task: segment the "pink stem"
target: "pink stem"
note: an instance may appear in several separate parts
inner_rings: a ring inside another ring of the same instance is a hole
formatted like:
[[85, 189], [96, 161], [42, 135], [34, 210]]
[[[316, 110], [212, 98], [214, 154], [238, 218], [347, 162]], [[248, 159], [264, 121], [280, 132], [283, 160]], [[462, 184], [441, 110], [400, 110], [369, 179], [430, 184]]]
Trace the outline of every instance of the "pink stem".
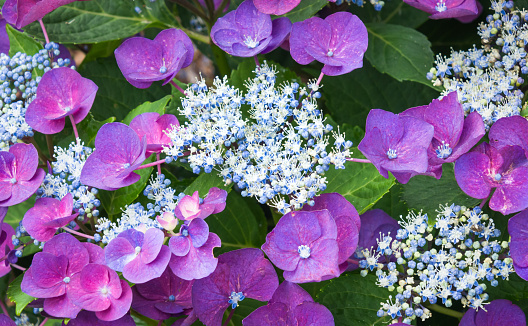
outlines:
[[47, 316], [40, 325], [40, 326], [44, 326], [47, 322], [49, 318]]
[[158, 322], [158, 326], [164, 325], [163, 324], [163, 320], [161, 320]]
[[346, 158], [347, 161], [362, 163], [373, 163], [370, 160], [366, 159], [350, 158]]
[[23, 267], [16, 264], [10, 264], [11, 266], [16, 268], [22, 271], [24, 271], [27, 269]]
[[359, 261], [357, 260], [351, 259], [347, 259], [347, 261], [348, 263], [359, 264]]
[[231, 309], [231, 311], [226, 320], [224, 324], [223, 325], [223, 326], [227, 326], [231, 319], [234, 313], [234, 310], [236, 309]]
[[164, 158], [163, 160], [159, 160], [155, 162], [143, 165], [135, 169], [136, 170], [147, 168], [165, 163], [165, 162]]
[[[13, 250], [17, 251], [24, 248], [25, 247], [25, 243], [24, 245], [22, 245], [15, 249]], [[3, 260], [7, 259], [8, 255], [7, 253], [4, 257], [0, 258], [0, 262], [5, 261]]]
[[94, 240], [94, 237], [92, 236], [87, 235], [83, 233], [78, 232], [74, 230], [70, 229], [66, 227], [62, 227], [62, 229], [72, 234], [80, 236], [85, 238]]
[[[161, 175], [161, 165], [159, 165], [157, 166], [158, 174], [159, 175]], [[160, 153], [156, 153], [156, 158], [159, 162], [160, 160]]]
[[39, 21], [39, 22], [43, 32], [46, 42], [46, 44], [50, 43], [50, 42], [46, 29], [42, 20], [41, 18]]
[[317, 81], [316, 82], [316, 83], [317, 88], [320, 84], [324, 75], [324, 74], [325, 73], [321, 72], [320, 76], [319, 76]]
[[69, 115], [70, 121], [71, 121], [74, 133], [77, 144], [78, 145], [80, 145], [80, 141], [78, 131], [72, 115]]
[[7, 309], [3, 301], [1, 299], [0, 301], [0, 306], [4, 314], [9, 317], [9, 314]]
[[257, 67], [261, 66], [260, 65], [259, 60], [256, 54], [254, 57], [254, 59]]
[[185, 91], [172, 80], [169, 82], [184, 95], [187, 95]]

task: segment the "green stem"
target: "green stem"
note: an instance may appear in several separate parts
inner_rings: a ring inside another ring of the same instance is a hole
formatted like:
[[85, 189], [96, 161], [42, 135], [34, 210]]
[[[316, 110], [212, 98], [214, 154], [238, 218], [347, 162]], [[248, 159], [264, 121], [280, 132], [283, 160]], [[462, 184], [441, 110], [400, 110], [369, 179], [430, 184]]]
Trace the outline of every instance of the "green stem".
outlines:
[[230, 69], [225, 52], [222, 50], [217, 46], [215, 44], [211, 44], [211, 47], [213, 54], [215, 58], [215, 62], [219, 70], [220, 75], [223, 76], [225, 75], [229, 77], [230, 73]]
[[178, 27], [183, 31], [191, 38], [197, 41], [208, 44], [210, 43], [210, 37], [206, 35], [203, 35], [199, 33], [192, 31], [183, 27]]
[[48, 149], [49, 155], [50, 160], [53, 161], [54, 148], [52, 136], [50, 134], [46, 134], [46, 136], [45, 136]]
[[464, 315], [464, 313], [460, 312], [441, 306], [437, 304], [424, 304], [425, 307], [433, 311], [456, 318], [460, 320]]

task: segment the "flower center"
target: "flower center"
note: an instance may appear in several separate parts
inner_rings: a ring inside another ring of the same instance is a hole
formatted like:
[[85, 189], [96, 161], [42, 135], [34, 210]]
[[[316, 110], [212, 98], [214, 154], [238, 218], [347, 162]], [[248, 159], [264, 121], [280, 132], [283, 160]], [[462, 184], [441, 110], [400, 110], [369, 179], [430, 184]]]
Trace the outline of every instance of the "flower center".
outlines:
[[11, 184], [13, 184], [17, 183], [17, 179], [16, 178], [12, 178], [10, 181]]
[[438, 158], [445, 159], [451, 155], [452, 151], [452, 150], [449, 145], [450, 144], [445, 144], [443, 140], [442, 143], [442, 145], [439, 145], [437, 149], [435, 151], [437, 155]]
[[249, 36], [245, 36], [244, 44], [250, 49], [256, 48], [260, 43], [259, 41], [255, 39], [255, 40]]
[[187, 229], [183, 229], [181, 232], [181, 235], [185, 237], [186, 237], [190, 234], [189, 233]]
[[71, 107], [67, 106], [69, 107], [64, 107], [63, 110], [65, 113], [70, 112], [72, 110]]
[[435, 7], [435, 10], [438, 12], [443, 12], [447, 10], [447, 8], [445, 2], [443, 0], [439, 0], [441, 1], [438, 1]]
[[497, 173], [494, 177], [495, 181], [500, 181], [502, 177], [501, 174]]
[[308, 246], [304, 245], [300, 245], [298, 248], [298, 252], [300, 257], [304, 259], [309, 258], [310, 256], [311, 250]]
[[109, 292], [107, 287], [103, 287], [101, 290], [101, 293], [104, 295], [108, 294], [108, 292]]
[[174, 302], [175, 300], [175, 296], [174, 295], [170, 295], [168, 299], [170, 302]]
[[63, 280], [64, 283], [68, 284], [70, 282], [70, 278], [69, 277], [65, 277]]
[[142, 247], [139, 246], [135, 247], [135, 251], [136, 255], [140, 253], [141, 252], [141, 248]]
[[328, 58], [329, 57], [332, 57], [334, 55], [333, 51], [329, 50], [327, 53]]
[[245, 298], [245, 297], [242, 292], [235, 292], [233, 291], [229, 297], [228, 303], [229, 302], [231, 305], [233, 310], [234, 309], [239, 306], [238, 302], [244, 300]]
[[167, 68], [164, 66], [162, 66], [159, 70], [160, 73], [163, 74], [167, 72]]
[[124, 169], [126, 169], [130, 167], [130, 163], [125, 163], [123, 166]]
[[390, 149], [387, 152], [387, 157], [390, 159], [396, 159], [398, 157], [396, 151], [396, 150], [388, 148]]

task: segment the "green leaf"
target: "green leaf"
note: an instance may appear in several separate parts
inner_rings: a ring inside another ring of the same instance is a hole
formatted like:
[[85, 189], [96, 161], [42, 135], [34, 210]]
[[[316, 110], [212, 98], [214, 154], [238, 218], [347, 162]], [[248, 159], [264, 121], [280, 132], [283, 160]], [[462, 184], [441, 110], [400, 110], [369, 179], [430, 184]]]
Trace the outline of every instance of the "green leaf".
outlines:
[[231, 185], [225, 185], [222, 177], [221, 177], [215, 172], [210, 173], [202, 173], [185, 189], [184, 193], [187, 195], [193, 195], [194, 191], [198, 191], [201, 198], [208, 194], [210, 188], [215, 187], [225, 190], [229, 192], [231, 189]]
[[[79, 136], [86, 146], [93, 147], [96, 135], [99, 130], [104, 124], [113, 122], [116, 120], [115, 117], [111, 117], [103, 121], [98, 121], [94, 119], [92, 114], [90, 112], [82, 122], [77, 125]], [[70, 145], [69, 144], [75, 141], [75, 138], [73, 132], [73, 130], [70, 125], [67, 129], [66, 127], [60, 134], [54, 136], [53, 138], [56, 144], [61, 147], [66, 148]]]
[[423, 210], [423, 212], [428, 214], [430, 224], [435, 222], [437, 214], [436, 210], [438, 210], [440, 204], [444, 205], [446, 204], [450, 205], [453, 203], [470, 207], [478, 205], [481, 200], [469, 197], [461, 190], [456, 181], [454, 174], [454, 164], [443, 164], [443, 169], [442, 178], [438, 180], [430, 176], [414, 176], [407, 184], [403, 185], [403, 190], [402, 199], [407, 203], [408, 207], [418, 210]]
[[367, 210], [383, 197], [395, 183], [395, 179], [391, 176], [387, 179], [380, 175], [377, 169], [371, 164], [352, 162], [347, 162], [344, 169], [334, 169], [332, 166], [325, 174], [328, 184], [325, 193], [337, 192], [344, 196], [347, 200], [353, 204], [357, 211], [361, 214]]
[[90, 79], [99, 87], [94, 104], [90, 110], [96, 120], [104, 120], [111, 116], [115, 116], [118, 121], [123, 120], [129, 111], [147, 101], [155, 101], [171, 93], [171, 85], [161, 86], [161, 82], [154, 82], [149, 88], [143, 89], [134, 88], [123, 76], [113, 56], [82, 64], [79, 71], [83, 77]]
[[336, 325], [348, 325], [361, 326], [386, 325], [390, 318], [386, 317], [378, 318], [376, 313], [380, 308], [380, 303], [386, 301], [391, 293], [387, 289], [379, 287], [375, 284], [377, 280], [376, 276], [372, 274], [362, 277], [359, 274], [351, 273], [343, 275], [338, 278], [330, 280], [329, 284], [325, 286], [317, 296], [316, 301], [326, 306], [332, 312]]
[[402, 1], [386, 1], [381, 11], [375, 11], [374, 6], [368, 5], [368, 4], [362, 7], [354, 6], [355, 5], [350, 6], [350, 11], [361, 19], [365, 23], [386, 23], [407, 26], [405, 27], [417, 28], [428, 20], [429, 14], [406, 4]]
[[108, 41], [95, 44], [92, 45], [86, 56], [82, 62], [83, 65], [98, 58], [103, 58], [108, 57], [114, 54], [115, 49], [123, 42], [119, 39], [117, 40]]
[[10, 283], [7, 292], [8, 297], [10, 301], [16, 303], [16, 314], [19, 316], [23, 309], [31, 302], [37, 298], [35, 298], [24, 293], [21, 289], [21, 285], [24, 274], [21, 274], [14, 280]]
[[304, 0], [299, 3], [300, 4], [282, 17], [289, 17], [292, 23], [293, 23], [305, 20], [312, 17], [326, 5], [328, 4], [328, 0]]
[[[136, 34], [149, 26], [170, 27], [178, 27], [179, 25], [166, 6], [164, 1], [138, 0], [134, 1], [124, 0], [93, 0], [89, 1], [77, 1], [60, 7], [44, 17], [43, 21], [51, 41], [60, 43], [87, 44], [122, 39]], [[25, 27], [25, 31], [42, 39], [43, 35], [39, 23], [35, 22]], [[141, 10], [140, 15], [134, 11], [137, 5]]]
[[33, 55], [43, 48], [42, 44], [34, 39], [26, 33], [18, 31], [8, 24], [6, 24], [6, 31], [8, 35], [10, 42], [9, 56], [12, 56], [19, 52], [25, 53], [29, 55]]
[[10, 206], [6, 215], [4, 218], [3, 222], [8, 224], [15, 228], [19, 226], [19, 222], [23, 219], [23, 217], [28, 210], [34, 206], [36, 199], [36, 194], [31, 197], [23, 202], [13, 206]]
[[374, 67], [381, 72], [386, 73], [393, 77], [399, 81], [405, 80], [418, 82], [428, 86], [433, 87], [431, 82], [425, 77], [427, 73], [433, 65], [433, 53], [431, 49], [431, 44], [425, 35], [411, 28], [398, 25], [379, 23], [369, 23], [365, 24], [369, 35], [369, 45], [366, 53], [366, 57]]
[[207, 218], [207, 222], [211, 231], [217, 234], [220, 238], [222, 242], [222, 246], [218, 250], [218, 254], [237, 249], [252, 247], [259, 248], [265, 242], [265, 238], [267, 231], [267, 224], [264, 214], [262, 210], [254, 199], [244, 198], [236, 192], [232, 190], [227, 197], [225, 210], [217, 214], [212, 215]]
[[395, 79], [374, 69], [368, 62], [364, 62], [364, 67], [353, 71], [344, 75], [324, 78], [322, 92], [326, 99], [326, 105], [330, 111], [332, 116], [338, 124], [349, 123], [360, 126], [364, 128], [367, 116], [371, 109], [377, 108], [397, 113], [401, 112], [408, 108], [423, 105], [430, 103], [432, 99], [438, 97], [438, 92], [424, 85], [409, 81], [399, 82]]
[[[264, 302], [249, 298], [245, 298], [235, 310], [232, 317], [231, 321], [226, 325], [233, 326], [237, 326], [242, 325], [242, 320], [258, 308], [267, 304]], [[224, 323], [222, 323], [223, 326], [227, 317], [231, 311], [231, 307], [228, 307], [224, 314]]]
[[[142, 178], [137, 182], [129, 186], [112, 191], [99, 190], [99, 197], [102, 205], [108, 215], [108, 218], [121, 213], [121, 209], [130, 204], [136, 200], [145, 187], [148, 181], [153, 168], [151, 167], [134, 171]], [[144, 163], [145, 165], [154, 161], [154, 156], [152, 156], [148, 159]]]
[[526, 299], [528, 299], [528, 281], [521, 279], [517, 274], [513, 273], [509, 276], [509, 280], [505, 280], [499, 279], [499, 283], [497, 287], [493, 287], [488, 285], [485, 292], [489, 294], [490, 298], [489, 301], [500, 299], [506, 299], [514, 302]]
[[132, 120], [137, 116], [144, 113], [151, 112], [155, 112], [161, 115], [165, 114], [165, 109], [168, 103], [171, 99], [171, 95], [168, 95], [163, 98], [157, 101], [153, 102], [148, 101], [142, 104], [133, 110], [129, 112], [122, 122], [129, 125]]

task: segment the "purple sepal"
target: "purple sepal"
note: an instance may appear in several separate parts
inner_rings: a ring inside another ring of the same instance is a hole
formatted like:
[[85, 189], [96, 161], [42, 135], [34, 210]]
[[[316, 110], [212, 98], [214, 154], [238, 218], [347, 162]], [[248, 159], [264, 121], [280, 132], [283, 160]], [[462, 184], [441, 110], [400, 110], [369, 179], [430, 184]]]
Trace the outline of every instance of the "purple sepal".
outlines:
[[[62, 6], [77, 1], [75, 0], [7, 0], [2, 8], [2, 15], [7, 21], [9, 23], [19, 29], [35, 21], [42, 19], [45, 15]], [[79, 1], [88, 1], [86, 0], [76, 0]]]
[[109, 244], [105, 247], [105, 258], [107, 266], [117, 271], [123, 272], [123, 277], [133, 283], [144, 283], [161, 275], [167, 267], [171, 256], [169, 248], [163, 245], [164, 235], [162, 231], [156, 228], [152, 228], [143, 233], [134, 229], [127, 230], [119, 234], [119, 236], [111, 240]]
[[[214, 233], [209, 233], [207, 240], [202, 246], [196, 247], [190, 243], [188, 252], [182, 256], [172, 255], [169, 265], [175, 275], [185, 280], [202, 279], [210, 275], [215, 269], [218, 263], [218, 258], [214, 258], [213, 251], [214, 247], [221, 247], [221, 239]], [[172, 245], [170, 242], [169, 245], [172, 251]], [[169, 240], [173, 242], [174, 237]]]
[[46, 72], [43, 76], [37, 88], [36, 97], [30, 104], [27, 109], [26, 116], [26, 122], [34, 129], [45, 134], [54, 134], [62, 131], [65, 125], [65, 120], [67, 116], [71, 116], [76, 124], [82, 121], [87, 115], [93, 104], [98, 88], [94, 82], [81, 76], [77, 71], [67, 67], [60, 67]]
[[158, 278], [154, 279], [142, 284], [136, 284], [132, 289], [134, 294], [132, 304], [132, 309], [149, 318], [157, 320], [164, 320], [173, 317], [180, 316], [184, 310], [192, 308], [191, 290], [194, 281], [187, 281], [180, 278], [173, 274], [170, 268], [167, 268], [163, 274]]
[[135, 131], [127, 125], [115, 122], [103, 125], [98, 132], [95, 141], [95, 150], [88, 158], [85, 163], [81, 172], [80, 181], [85, 185], [111, 191], [128, 186], [140, 180], [140, 175], [132, 172], [144, 162], [146, 150], [146, 137], [140, 140]]
[[49, 241], [55, 234], [58, 229], [67, 225], [79, 215], [78, 213], [72, 214], [73, 204], [73, 197], [71, 193], [67, 193], [61, 200], [46, 197], [37, 199], [35, 205], [27, 211], [23, 218], [23, 225], [26, 231], [35, 239], [42, 242]]
[[503, 299], [497, 299], [499, 300], [494, 300], [485, 306], [485, 310], [483, 309], [476, 310], [471, 308], [467, 311], [461, 320], [459, 326], [493, 326], [497, 325], [520, 326], [526, 326], [526, 322], [525, 315], [522, 309], [512, 303], [511, 301]]
[[254, 0], [254, 4], [259, 11], [265, 14], [272, 15], [282, 15], [292, 10], [299, 4], [301, 0]]
[[479, 11], [476, 0], [447, 0], [443, 1], [425, 0], [404, 0], [404, 2], [414, 7], [430, 14], [429, 19], [441, 19], [465, 17], [478, 15]]
[[12, 238], [15, 234], [13, 227], [6, 223], [1, 222], [0, 225], [1, 230], [0, 231], [0, 255], [5, 256], [7, 253], [7, 258], [4, 262], [0, 262], [0, 277], [4, 276], [11, 271], [11, 267], [9, 264], [13, 260], [18, 259], [15, 254], [14, 246], [12, 242]]
[[8, 152], [4, 151], [0, 151], [0, 206], [6, 207], [18, 204], [26, 200], [33, 195], [42, 183], [46, 173], [43, 169], [38, 169], [38, 164], [39, 160], [37, 151], [32, 144], [17, 143], [10, 147]]
[[292, 24], [288, 17], [282, 17], [272, 20], [272, 29], [271, 40], [268, 45], [260, 54], [265, 54], [270, 52], [276, 49], [286, 40], [287, 40], [291, 32]]
[[8, 316], [4, 314], [0, 314], [0, 326], [17, 326], [13, 320]]
[[209, 190], [201, 205], [198, 191], [195, 191], [192, 196], [186, 195], [179, 201], [174, 211], [176, 217], [181, 220], [190, 221], [196, 218], [204, 219], [211, 215], [221, 212], [225, 209], [227, 196], [227, 191], [214, 187]]
[[363, 66], [363, 56], [367, 49], [368, 43], [368, 35], [366, 27], [357, 16], [347, 12], [339, 12], [328, 16], [324, 20], [317, 17], [313, 17], [301, 22], [294, 23], [289, 40], [291, 54], [293, 59], [301, 65], [305, 65], [317, 60], [325, 65], [322, 70], [324, 74], [332, 76], [344, 74]]
[[489, 135], [490, 145], [498, 149], [500, 149], [506, 146], [515, 145], [519, 146], [524, 150], [526, 155], [528, 156], [528, 122], [525, 117], [517, 116], [513, 116], [509, 117], [505, 117], [498, 120], [493, 124], [489, 131]]
[[281, 218], [275, 227], [266, 237], [266, 242], [262, 245], [262, 249], [273, 263], [277, 267], [285, 271], [284, 276], [285, 280], [296, 283], [315, 282], [334, 277], [338, 277], [340, 273], [338, 265], [338, 256], [337, 227], [335, 222], [328, 210], [310, 212], [302, 211], [288, 213]]
[[510, 255], [513, 260], [516, 273], [522, 278], [526, 280], [528, 279], [528, 275], [527, 271], [528, 265], [528, 210], [524, 210], [509, 219], [508, 224], [508, 232], [511, 238], [509, 246], [510, 246]]
[[[237, 293], [241, 292], [245, 297], [261, 301], [269, 301], [279, 284], [277, 275], [272, 265], [264, 256], [262, 250], [255, 248], [246, 248], [228, 252], [223, 254], [218, 257], [218, 266], [212, 274], [205, 278], [194, 281], [192, 292], [192, 297], [194, 312], [205, 326], [221, 325], [223, 312], [231, 305], [228, 301], [230, 300], [230, 296], [233, 292]], [[241, 300], [240, 305], [245, 304]]]
[[163, 30], [152, 40], [141, 37], [135, 37], [125, 40], [114, 52], [118, 66], [126, 79], [134, 86], [138, 88], [147, 88], [155, 81], [163, 80], [164, 85], [171, 81], [180, 69], [184, 68], [190, 65], [194, 56], [194, 48], [192, 42], [188, 36], [181, 30], [172, 28]]
[[146, 138], [147, 145], [146, 156], [147, 158], [153, 153], [159, 153], [163, 150], [163, 146], [167, 146], [172, 143], [171, 139], [163, 132], [173, 126], [179, 126], [179, 122], [175, 116], [170, 114], [165, 114], [161, 116], [155, 112], [148, 112], [136, 116], [130, 123], [130, 127], [136, 132], [140, 139]]
[[62, 326], [131, 326], [135, 326], [136, 324], [133, 319], [129, 314], [126, 314], [122, 317], [116, 320], [112, 321], [104, 321], [99, 319], [94, 312], [86, 311], [86, 310], [80, 312], [75, 319], [71, 319], [67, 325], [63, 320]]

